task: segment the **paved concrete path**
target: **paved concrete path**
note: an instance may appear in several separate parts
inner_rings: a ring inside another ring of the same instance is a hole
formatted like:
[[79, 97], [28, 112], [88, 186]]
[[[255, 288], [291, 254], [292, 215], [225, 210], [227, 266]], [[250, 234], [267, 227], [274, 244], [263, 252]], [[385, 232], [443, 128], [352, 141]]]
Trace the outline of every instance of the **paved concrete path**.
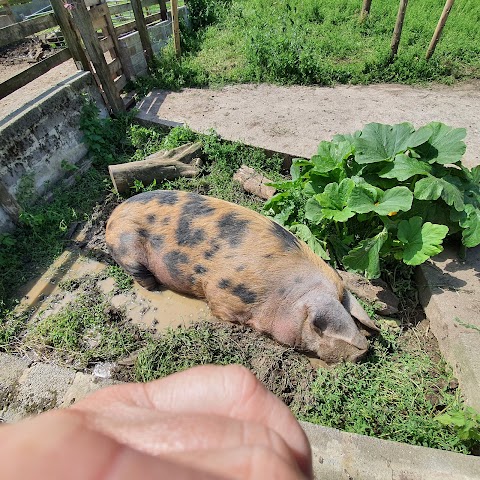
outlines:
[[238, 141], [272, 150], [309, 158], [314, 154], [320, 141], [329, 140], [336, 133], [352, 133], [370, 122], [391, 123], [411, 122], [417, 127], [433, 121], [440, 121], [454, 127], [463, 127], [467, 129], [467, 151], [463, 162], [470, 167], [480, 162], [480, 82], [457, 85], [453, 87], [439, 86], [424, 88], [399, 85], [339, 86], [334, 88], [297, 86], [283, 87], [268, 85], [233, 85], [218, 90], [200, 89], [186, 89], [180, 92], [152, 91], [140, 104], [139, 118], [156, 122], [165, 120], [171, 124], [186, 124], [196, 131], [205, 132], [213, 128], [225, 139]]

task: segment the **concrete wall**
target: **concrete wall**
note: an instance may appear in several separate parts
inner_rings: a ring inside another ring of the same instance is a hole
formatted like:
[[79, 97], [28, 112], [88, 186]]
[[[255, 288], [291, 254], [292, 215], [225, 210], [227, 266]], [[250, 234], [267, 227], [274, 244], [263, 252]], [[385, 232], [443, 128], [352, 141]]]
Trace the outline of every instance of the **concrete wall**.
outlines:
[[[147, 74], [147, 64], [144, 56], [139, 34], [138, 32], [131, 32], [119, 38], [120, 46], [128, 52], [135, 75], [140, 76]], [[168, 13], [169, 19], [148, 27], [148, 30], [152, 44], [153, 51], [157, 56], [160, 51], [167, 43], [172, 34], [172, 23], [169, 11]], [[180, 21], [181, 20], [188, 24], [189, 19], [187, 7], [183, 6], [178, 9]]]
[[17, 206], [16, 200], [22, 180], [33, 180], [33, 200], [45, 194], [52, 185], [72, 174], [61, 165], [65, 162], [78, 166], [84, 166], [88, 147], [82, 142], [82, 134], [79, 128], [80, 115], [84, 99], [82, 94], [88, 94], [94, 99], [104, 115], [106, 115], [106, 109], [89, 72], [79, 72], [72, 77], [57, 85], [52, 91], [37, 98], [12, 114], [0, 121], [0, 233], [12, 229], [14, 225], [12, 217]]

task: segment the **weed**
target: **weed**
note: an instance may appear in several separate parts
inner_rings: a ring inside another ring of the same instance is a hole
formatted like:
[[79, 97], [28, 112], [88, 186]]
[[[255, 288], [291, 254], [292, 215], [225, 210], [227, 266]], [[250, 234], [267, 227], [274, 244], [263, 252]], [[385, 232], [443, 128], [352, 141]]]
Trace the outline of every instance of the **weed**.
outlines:
[[136, 326], [126, 322], [121, 311], [114, 309], [103, 295], [95, 288], [80, 292], [76, 299], [58, 312], [43, 319], [30, 328], [25, 338], [24, 344], [47, 357], [52, 356], [72, 364], [77, 368], [86, 368], [93, 362], [113, 360], [119, 357], [128, 355], [144, 345], [149, 336], [148, 332], [142, 330]]
[[106, 270], [106, 274], [110, 277], [114, 278], [115, 284], [116, 289], [120, 292], [125, 292], [130, 290], [133, 286], [133, 278], [125, 272], [125, 270], [120, 267], [116, 265], [109, 265]]

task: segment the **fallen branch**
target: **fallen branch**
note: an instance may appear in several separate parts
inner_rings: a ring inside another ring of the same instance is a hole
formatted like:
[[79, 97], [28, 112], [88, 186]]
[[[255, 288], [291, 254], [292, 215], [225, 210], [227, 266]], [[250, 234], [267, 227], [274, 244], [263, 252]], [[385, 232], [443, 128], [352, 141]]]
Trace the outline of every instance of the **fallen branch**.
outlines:
[[202, 160], [201, 143], [190, 144], [190, 143], [169, 151], [158, 152], [148, 156], [145, 160], [109, 166], [109, 172], [114, 186], [118, 193], [126, 193], [134, 184], [135, 180], [140, 181], [146, 186], [151, 184], [154, 180], [158, 182], [166, 180], [173, 180], [180, 177], [194, 177], [200, 173], [200, 168], [202, 165]]
[[274, 187], [266, 185], [272, 181], [260, 173], [258, 173], [252, 168], [243, 164], [233, 177], [233, 179], [241, 184], [244, 190], [266, 200], [270, 199], [275, 194], [276, 190]]

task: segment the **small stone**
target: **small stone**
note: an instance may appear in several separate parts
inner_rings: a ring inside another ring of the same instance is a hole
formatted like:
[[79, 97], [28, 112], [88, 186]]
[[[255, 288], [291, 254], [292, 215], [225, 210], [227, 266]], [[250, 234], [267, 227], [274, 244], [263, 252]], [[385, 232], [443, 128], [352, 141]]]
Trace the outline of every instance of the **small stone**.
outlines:
[[95, 377], [106, 379], [111, 378], [115, 367], [115, 363], [107, 362], [103, 362], [105, 363], [100, 363], [96, 364], [91, 374]]

